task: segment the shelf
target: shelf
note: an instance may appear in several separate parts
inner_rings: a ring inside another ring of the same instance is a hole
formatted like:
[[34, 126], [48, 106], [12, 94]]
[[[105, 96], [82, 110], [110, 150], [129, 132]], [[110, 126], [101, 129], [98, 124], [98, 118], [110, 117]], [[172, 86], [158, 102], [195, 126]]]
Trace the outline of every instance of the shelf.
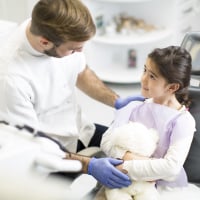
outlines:
[[148, 33], [138, 34], [140, 33], [128, 35], [122, 35], [118, 34], [108, 36], [108, 35], [97, 36], [91, 41], [103, 44], [119, 45], [123, 45], [140, 44], [145, 44], [155, 42], [172, 36], [172, 32], [173, 31], [164, 29], [165, 30], [161, 30], [153, 31]]
[[[106, 36], [102, 37], [98, 36], [93, 39], [88, 45], [88, 49], [86, 49], [87, 58], [89, 66], [96, 72], [100, 79], [106, 82], [114, 83], [125, 84], [139, 83], [143, 71], [143, 67], [146, 57], [151, 50], [156, 47], [162, 47], [168, 45], [172, 39], [172, 31], [166, 30], [166, 29], [161, 31], [151, 32], [151, 34], [138, 35], [134, 37], [132, 36], [126, 37], [118, 35], [117, 37], [110, 37]], [[135, 50], [137, 54], [137, 62], [136, 67], [132, 68], [128, 67], [128, 53], [131, 49]], [[98, 52], [100, 53], [93, 53]]]
[[[143, 72], [144, 63], [148, 54], [155, 48], [161, 48], [173, 43], [174, 35], [174, 27], [169, 22], [169, 12], [171, 12], [171, 5], [174, 5], [174, 0], [162, 2], [161, 0], [87, 0], [88, 6], [90, 7], [96, 21], [97, 29], [97, 33], [88, 44], [85, 52], [87, 57], [88, 64], [104, 82], [113, 83], [125, 84], [140, 83], [141, 76]], [[135, 54], [136, 62], [131, 69], [130, 65], [132, 49]], [[125, 13], [129, 18], [120, 18], [120, 13]], [[138, 26], [132, 26], [134, 23], [134, 18], [139, 20]], [[170, 18], [174, 18], [173, 12], [170, 16]], [[156, 7], [163, 5], [159, 10]]]
[[97, 74], [100, 79], [106, 82], [113, 83], [127, 84], [134, 83], [139, 83], [141, 79], [142, 71], [143, 73], [143, 67], [142, 69], [136, 68], [125, 68], [127, 69], [121, 68], [115, 68], [113, 67], [109, 69], [95, 69], [95, 73]]

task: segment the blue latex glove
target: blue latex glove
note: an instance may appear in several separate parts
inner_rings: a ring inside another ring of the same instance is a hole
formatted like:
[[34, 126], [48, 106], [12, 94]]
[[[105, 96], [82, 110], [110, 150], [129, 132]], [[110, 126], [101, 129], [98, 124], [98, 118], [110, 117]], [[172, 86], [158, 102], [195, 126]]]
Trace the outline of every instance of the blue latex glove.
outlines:
[[129, 102], [134, 101], [143, 101], [146, 99], [142, 96], [140, 95], [136, 95], [134, 96], [130, 96], [126, 98], [121, 98], [119, 97], [116, 101], [114, 107], [117, 109], [119, 109], [127, 105]]
[[96, 178], [99, 182], [107, 187], [112, 188], [117, 188], [126, 187], [130, 185], [131, 183], [130, 178], [125, 174], [118, 170], [115, 166], [120, 164], [124, 161], [120, 160], [111, 158], [101, 158], [95, 159], [97, 158], [92, 158], [88, 166], [88, 174], [89, 174]]

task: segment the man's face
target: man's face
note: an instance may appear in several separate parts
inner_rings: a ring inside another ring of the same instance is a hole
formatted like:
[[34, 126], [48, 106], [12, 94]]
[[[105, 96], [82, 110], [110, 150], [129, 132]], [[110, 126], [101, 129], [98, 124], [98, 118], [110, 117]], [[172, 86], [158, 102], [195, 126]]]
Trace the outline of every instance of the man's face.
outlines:
[[65, 43], [64, 43], [57, 47], [58, 46], [53, 45], [53, 47], [49, 49], [44, 51], [45, 54], [49, 56], [60, 58], [70, 55], [76, 52], [81, 52], [83, 49], [83, 45], [84, 47], [85, 42], [76, 42], [70, 41]]

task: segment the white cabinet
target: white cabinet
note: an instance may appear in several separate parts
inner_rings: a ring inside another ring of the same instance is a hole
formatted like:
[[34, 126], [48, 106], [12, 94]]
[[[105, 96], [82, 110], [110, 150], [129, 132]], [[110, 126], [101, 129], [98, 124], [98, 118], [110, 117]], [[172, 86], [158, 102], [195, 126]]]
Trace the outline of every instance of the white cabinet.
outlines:
[[[91, 12], [95, 21], [97, 28], [97, 34], [86, 46], [85, 51], [88, 63], [88, 64], [97, 74], [103, 81], [117, 83], [135, 83], [139, 82], [147, 54], [151, 52], [156, 47], [162, 47], [178, 43], [177, 38], [182, 36], [176, 34], [177, 32], [184, 29], [191, 29], [184, 23], [191, 24], [186, 21], [190, 18], [184, 15], [189, 14], [193, 11], [188, 10], [186, 14], [188, 8], [196, 2], [196, 0], [187, 0], [187, 5], [184, 0], [84, 0], [84, 3], [87, 5]], [[186, 20], [180, 20], [184, 16]], [[182, 26], [179, 22], [183, 23]]]

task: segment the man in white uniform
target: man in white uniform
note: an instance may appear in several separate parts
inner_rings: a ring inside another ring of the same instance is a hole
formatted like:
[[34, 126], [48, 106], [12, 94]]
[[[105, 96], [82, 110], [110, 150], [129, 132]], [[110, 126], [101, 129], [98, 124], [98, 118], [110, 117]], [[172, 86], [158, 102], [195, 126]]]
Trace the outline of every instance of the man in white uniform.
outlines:
[[[87, 8], [78, 0], [40, 0], [35, 6], [32, 13], [32, 18], [25, 21], [12, 35], [6, 43], [0, 50], [0, 91], [1, 95], [0, 102], [0, 119], [16, 125], [17, 124], [21, 125], [25, 124], [45, 132], [57, 139], [72, 152], [76, 152], [78, 138], [86, 148], [90, 142], [96, 128], [94, 124], [86, 122], [76, 101], [75, 92], [75, 87], [77, 87], [91, 97], [108, 105], [118, 108], [126, 104], [130, 99], [123, 100], [114, 92], [105, 86], [98, 78], [93, 71], [86, 66], [86, 62], [82, 50], [85, 42], [94, 36], [96, 30], [91, 16]], [[95, 177], [101, 182], [109, 187], [122, 187], [130, 184], [129, 178], [114, 167], [122, 161], [103, 159], [89, 159], [87, 163], [85, 172], [89, 173]], [[87, 172], [88, 162], [90, 167], [96, 169], [91, 172]], [[102, 171], [111, 173], [105, 173], [100, 173]], [[111, 179], [113, 183], [108, 183]], [[113, 180], [116, 180], [114, 185]]]

